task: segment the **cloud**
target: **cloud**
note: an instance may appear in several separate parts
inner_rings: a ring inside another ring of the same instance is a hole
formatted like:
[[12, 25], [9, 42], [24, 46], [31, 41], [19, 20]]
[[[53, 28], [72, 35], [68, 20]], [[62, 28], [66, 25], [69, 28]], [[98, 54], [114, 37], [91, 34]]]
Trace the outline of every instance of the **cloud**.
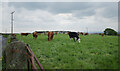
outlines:
[[10, 12], [14, 11], [15, 9], [14, 18], [14, 31], [17, 32], [32, 32], [36, 30], [73, 30], [78, 31], [87, 32], [86, 27], [87, 27], [89, 32], [103, 32], [105, 28], [109, 27], [114, 29], [117, 30], [118, 30], [117, 17], [117, 3], [97, 3], [81, 2], [75, 3], [77, 2], [65, 3], [66, 2], [60, 3], [55, 3], [57, 2], [51, 3], [40, 3], [42, 2], [37, 3], [31, 2], [32, 3], [27, 2], [19, 3], [14, 2], [12, 3], [4, 3], [3, 6], [3, 33], [5, 30], [5, 28], [9, 28], [7, 29], [10, 30]]
[[27, 2], [21, 3], [23, 2], [15, 3], [17, 2], [15, 2], [9, 3], [9, 6], [12, 6], [18, 8], [25, 8], [29, 10], [33, 10], [40, 9], [50, 11], [52, 13], [66, 13], [70, 12], [74, 10], [80, 10], [85, 9], [90, 7], [91, 5], [88, 4], [90, 3], [86, 3], [82, 2], [84, 3], [78, 2], [74, 2], [76, 3], [70, 2], [29, 2], [25, 3]]
[[13, 2], [8, 4], [10, 5], [8, 6], [18, 8], [20, 9], [17, 10], [21, 11], [20, 8], [23, 8], [30, 10], [34, 10], [39, 9], [43, 10], [48, 11], [54, 14], [63, 13], [70, 13], [72, 12], [76, 17], [80, 17], [80, 18], [84, 16], [90, 16], [95, 14], [95, 10], [99, 8], [105, 8], [105, 12], [102, 14], [100, 14], [106, 17], [110, 17], [117, 16], [116, 10], [118, 9], [117, 5], [118, 6], [116, 2], [21, 2], [15, 3], [17, 2]]
[[2, 0], [2, 2], [119, 2], [119, 0]]

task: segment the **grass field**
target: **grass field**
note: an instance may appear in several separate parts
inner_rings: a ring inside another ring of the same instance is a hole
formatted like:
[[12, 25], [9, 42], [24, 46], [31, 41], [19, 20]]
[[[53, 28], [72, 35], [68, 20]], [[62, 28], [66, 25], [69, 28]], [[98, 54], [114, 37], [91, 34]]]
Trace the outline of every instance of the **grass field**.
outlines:
[[30, 45], [30, 46], [32, 50], [39, 60], [41, 64], [42, 64], [45, 69], [117, 69], [118, 67], [118, 37], [116, 36], [106, 36], [102, 37], [99, 35], [92, 35], [84, 36], [80, 35], [81, 41], [80, 43], [76, 42], [73, 41], [73, 38], [70, 42], [69, 36], [66, 34], [63, 35], [63, 34], [54, 35], [54, 37], [52, 41], [49, 41], [47, 40], [48, 36], [46, 35], [40, 34], [37, 39], [33, 39], [32, 35], [25, 36], [17, 35], [17, 39], [21, 40]]

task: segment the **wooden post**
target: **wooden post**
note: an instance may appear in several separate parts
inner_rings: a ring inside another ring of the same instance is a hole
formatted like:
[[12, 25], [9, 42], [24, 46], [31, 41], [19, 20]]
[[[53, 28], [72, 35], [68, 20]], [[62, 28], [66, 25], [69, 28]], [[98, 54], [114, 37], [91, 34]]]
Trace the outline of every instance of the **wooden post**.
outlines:
[[45, 71], [41, 64], [40, 63], [37, 58], [32, 51], [28, 45], [27, 46], [28, 51], [32, 54], [32, 55], [35, 59], [37, 63], [41, 70], [41, 71]]

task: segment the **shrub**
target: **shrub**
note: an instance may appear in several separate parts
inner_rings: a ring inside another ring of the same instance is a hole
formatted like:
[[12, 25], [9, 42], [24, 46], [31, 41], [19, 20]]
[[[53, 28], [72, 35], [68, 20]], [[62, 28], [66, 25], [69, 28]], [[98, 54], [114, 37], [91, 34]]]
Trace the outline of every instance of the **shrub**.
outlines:
[[117, 35], [117, 32], [114, 30], [110, 28], [106, 28], [104, 32], [105, 35]]

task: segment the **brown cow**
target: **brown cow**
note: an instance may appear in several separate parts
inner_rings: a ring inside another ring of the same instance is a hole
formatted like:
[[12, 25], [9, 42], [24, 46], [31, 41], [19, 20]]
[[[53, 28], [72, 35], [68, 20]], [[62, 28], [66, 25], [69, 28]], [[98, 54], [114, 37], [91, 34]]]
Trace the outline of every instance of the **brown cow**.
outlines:
[[12, 39], [16, 39], [16, 34], [12, 34], [12, 38], [11, 36]]
[[48, 41], [52, 40], [53, 39], [54, 33], [52, 32], [48, 32]]
[[101, 33], [102, 38], [104, 35], [104, 33]]
[[38, 33], [37, 32], [33, 32], [33, 37], [36, 39], [38, 35]]
[[44, 35], [46, 35], [46, 32], [44, 32]]
[[69, 32], [66, 33], [69, 35]]
[[27, 36], [29, 34], [27, 33], [21, 33], [22, 36]]
[[44, 32], [44, 35], [46, 35], [46, 32]]
[[83, 32], [79, 33], [82, 35], [83, 35]]
[[55, 32], [55, 35], [57, 35], [57, 32]]
[[85, 35], [88, 35], [88, 33], [85, 33]]
[[65, 32], [62, 33], [65, 34]]
[[16, 34], [12, 34], [12, 36], [16, 37]]

